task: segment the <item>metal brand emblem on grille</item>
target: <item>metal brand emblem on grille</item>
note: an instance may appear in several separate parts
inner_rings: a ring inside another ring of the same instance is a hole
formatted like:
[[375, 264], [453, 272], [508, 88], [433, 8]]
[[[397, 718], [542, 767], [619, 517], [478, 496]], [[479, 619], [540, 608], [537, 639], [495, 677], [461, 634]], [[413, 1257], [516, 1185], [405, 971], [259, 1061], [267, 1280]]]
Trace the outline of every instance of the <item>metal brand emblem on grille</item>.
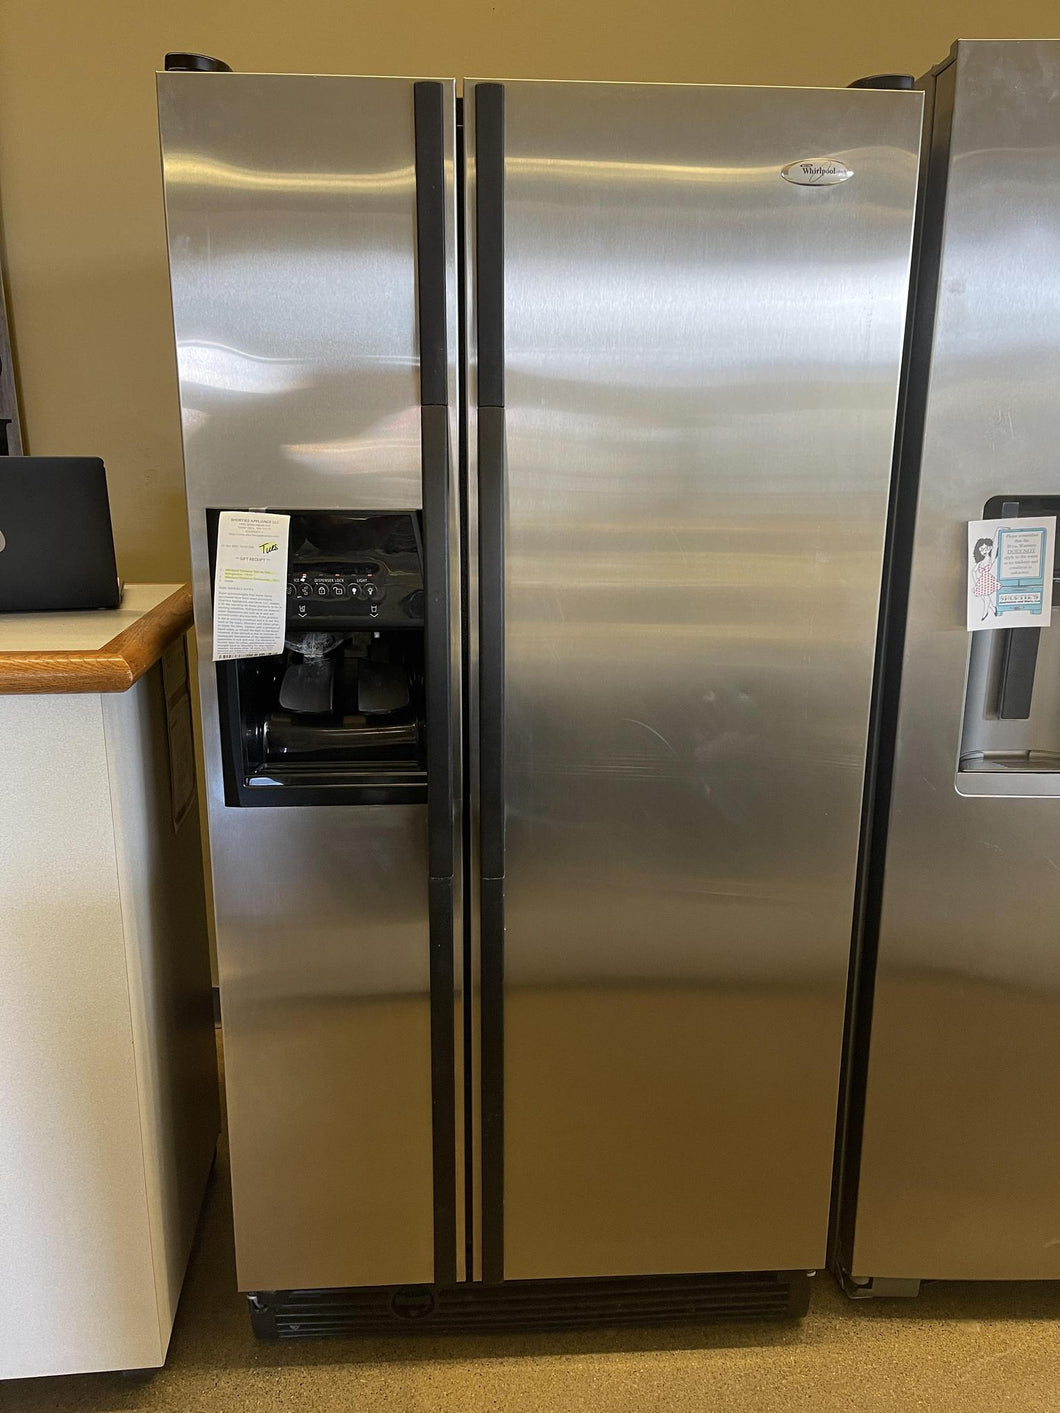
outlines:
[[811, 158], [792, 162], [781, 169], [780, 175], [790, 183], [806, 186], [832, 186], [846, 181], [853, 176], [853, 171], [834, 158]]

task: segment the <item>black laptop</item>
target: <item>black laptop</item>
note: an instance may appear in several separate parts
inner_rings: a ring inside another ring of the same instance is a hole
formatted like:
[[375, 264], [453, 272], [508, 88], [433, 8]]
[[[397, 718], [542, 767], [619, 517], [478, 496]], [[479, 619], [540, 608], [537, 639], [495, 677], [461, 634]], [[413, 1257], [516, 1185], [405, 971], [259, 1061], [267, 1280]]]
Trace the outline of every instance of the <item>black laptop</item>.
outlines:
[[85, 457], [30, 457], [0, 456], [0, 613], [115, 608], [121, 603], [121, 588], [117, 574], [105, 470], [101, 459]]

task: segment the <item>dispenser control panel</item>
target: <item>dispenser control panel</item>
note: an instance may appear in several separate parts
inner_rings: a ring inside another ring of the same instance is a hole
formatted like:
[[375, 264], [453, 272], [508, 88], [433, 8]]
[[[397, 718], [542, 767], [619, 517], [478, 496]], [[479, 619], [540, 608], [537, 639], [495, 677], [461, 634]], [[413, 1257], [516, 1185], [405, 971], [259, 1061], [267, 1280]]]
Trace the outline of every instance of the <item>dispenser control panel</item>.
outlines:
[[289, 572], [287, 584], [287, 597], [317, 610], [333, 604], [338, 605], [341, 610], [356, 601], [369, 605], [381, 605], [386, 596], [385, 575], [379, 565], [359, 564], [328, 571], [317, 569]]
[[288, 627], [292, 629], [335, 631], [373, 627], [415, 627], [423, 624], [423, 576], [418, 524], [413, 514], [356, 514], [340, 512], [293, 513], [286, 587]]

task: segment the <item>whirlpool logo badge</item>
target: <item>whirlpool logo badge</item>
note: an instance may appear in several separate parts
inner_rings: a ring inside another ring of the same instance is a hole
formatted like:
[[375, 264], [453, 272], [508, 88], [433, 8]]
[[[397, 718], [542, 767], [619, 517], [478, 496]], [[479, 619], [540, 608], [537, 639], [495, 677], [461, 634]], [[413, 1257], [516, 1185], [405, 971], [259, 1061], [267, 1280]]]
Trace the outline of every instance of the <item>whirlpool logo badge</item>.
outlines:
[[788, 182], [804, 186], [831, 186], [845, 182], [853, 176], [853, 171], [837, 160], [830, 158], [808, 158], [790, 163], [781, 169], [780, 175]]

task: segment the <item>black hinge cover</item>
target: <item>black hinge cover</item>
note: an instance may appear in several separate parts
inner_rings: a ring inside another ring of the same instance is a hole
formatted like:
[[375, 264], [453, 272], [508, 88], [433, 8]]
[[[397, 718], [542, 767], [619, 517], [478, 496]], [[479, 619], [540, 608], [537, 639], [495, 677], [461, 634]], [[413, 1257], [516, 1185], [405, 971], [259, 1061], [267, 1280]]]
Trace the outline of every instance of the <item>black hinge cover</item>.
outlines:
[[222, 60], [206, 55], [183, 52], [166, 53], [164, 65], [165, 71], [228, 72], [232, 72], [231, 67]]
[[912, 90], [914, 86], [914, 76], [906, 74], [876, 74], [857, 79], [847, 86], [852, 89], [873, 89]]

